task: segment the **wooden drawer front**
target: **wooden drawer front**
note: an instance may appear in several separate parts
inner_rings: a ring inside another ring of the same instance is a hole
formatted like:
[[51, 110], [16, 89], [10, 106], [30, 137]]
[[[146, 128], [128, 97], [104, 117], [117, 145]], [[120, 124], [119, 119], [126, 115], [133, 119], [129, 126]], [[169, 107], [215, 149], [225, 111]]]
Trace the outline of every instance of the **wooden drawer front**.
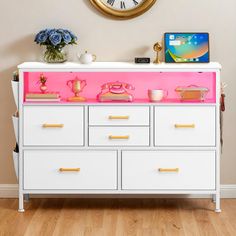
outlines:
[[158, 146], [215, 146], [216, 144], [215, 135], [216, 133], [215, 128], [215, 107], [211, 106], [204, 106], [200, 107], [192, 106], [173, 106], [169, 107], [155, 107], [155, 145]]
[[122, 151], [122, 189], [133, 190], [181, 190], [211, 190], [215, 189], [215, 151]]
[[24, 189], [82, 189], [117, 189], [117, 151], [75, 151], [63, 150], [57, 151], [55, 150], [39, 151], [28, 150], [24, 152]]
[[113, 125], [122, 126], [139, 125], [148, 126], [149, 124], [149, 107], [147, 106], [90, 106], [89, 109], [89, 125], [95, 125], [93, 126], [100, 125]]
[[80, 146], [84, 143], [83, 139], [84, 133], [84, 120], [83, 107], [55, 106], [25, 106], [24, 109], [24, 145], [76, 145]]
[[89, 130], [89, 145], [92, 146], [149, 146], [149, 128], [147, 127], [90, 127]]

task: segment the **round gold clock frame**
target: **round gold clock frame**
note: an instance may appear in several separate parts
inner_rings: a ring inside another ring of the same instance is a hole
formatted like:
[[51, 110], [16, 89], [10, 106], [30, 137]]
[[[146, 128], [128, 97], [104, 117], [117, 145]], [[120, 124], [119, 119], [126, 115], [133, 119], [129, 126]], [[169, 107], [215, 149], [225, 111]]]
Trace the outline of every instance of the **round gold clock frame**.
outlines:
[[140, 4], [141, 5], [133, 9], [127, 10], [116, 10], [111, 8], [106, 5], [100, 0], [90, 0], [90, 1], [99, 11], [108, 16], [118, 19], [128, 19], [136, 17], [142, 14], [152, 7], [156, 0], [144, 0], [144, 2]]

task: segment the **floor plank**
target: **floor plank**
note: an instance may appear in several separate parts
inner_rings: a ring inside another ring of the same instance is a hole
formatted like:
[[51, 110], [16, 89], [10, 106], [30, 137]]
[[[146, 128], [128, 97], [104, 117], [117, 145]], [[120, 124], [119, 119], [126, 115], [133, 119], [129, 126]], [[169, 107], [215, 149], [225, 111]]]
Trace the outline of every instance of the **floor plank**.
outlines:
[[190, 236], [207, 235], [232, 236], [236, 235], [236, 199], [222, 199], [222, 213], [214, 213], [214, 205], [210, 199], [76, 199], [31, 199], [29, 203], [25, 203], [26, 213], [17, 213], [18, 199], [0, 199], [0, 236], [49, 236], [111, 236], [156, 236], [160, 235], [172, 236], [179, 235]]

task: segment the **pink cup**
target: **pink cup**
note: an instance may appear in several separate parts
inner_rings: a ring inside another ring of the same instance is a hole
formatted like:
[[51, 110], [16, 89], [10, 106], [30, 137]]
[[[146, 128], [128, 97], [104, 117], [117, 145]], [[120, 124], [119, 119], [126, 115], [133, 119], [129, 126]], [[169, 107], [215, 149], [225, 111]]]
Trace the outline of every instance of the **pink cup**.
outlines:
[[150, 101], [153, 102], [157, 102], [162, 100], [168, 96], [168, 91], [159, 89], [156, 89], [152, 90], [148, 90], [148, 96]]

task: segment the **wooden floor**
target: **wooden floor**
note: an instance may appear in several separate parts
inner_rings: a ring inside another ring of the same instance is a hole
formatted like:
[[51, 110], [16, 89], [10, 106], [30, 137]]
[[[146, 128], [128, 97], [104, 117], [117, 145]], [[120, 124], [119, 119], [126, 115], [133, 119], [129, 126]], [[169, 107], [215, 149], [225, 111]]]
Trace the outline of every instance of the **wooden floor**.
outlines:
[[214, 213], [214, 204], [208, 199], [108, 199], [31, 199], [30, 202], [25, 204], [26, 213], [17, 213], [18, 200], [10, 199], [0, 199], [0, 235], [7, 235], [12, 236], [24, 235], [35, 236], [40, 235], [44, 236], [59, 235], [75, 236], [79, 235], [108, 236], [119, 236], [138, 235], [136, 236], [168, 235], [172, 236], [179, 235], [204, 235], [208, 236], [213, 235], [218, 235], [222, 236], [227, 235], [236, 235], [236, 199], [222, 199], [222, 213]]

